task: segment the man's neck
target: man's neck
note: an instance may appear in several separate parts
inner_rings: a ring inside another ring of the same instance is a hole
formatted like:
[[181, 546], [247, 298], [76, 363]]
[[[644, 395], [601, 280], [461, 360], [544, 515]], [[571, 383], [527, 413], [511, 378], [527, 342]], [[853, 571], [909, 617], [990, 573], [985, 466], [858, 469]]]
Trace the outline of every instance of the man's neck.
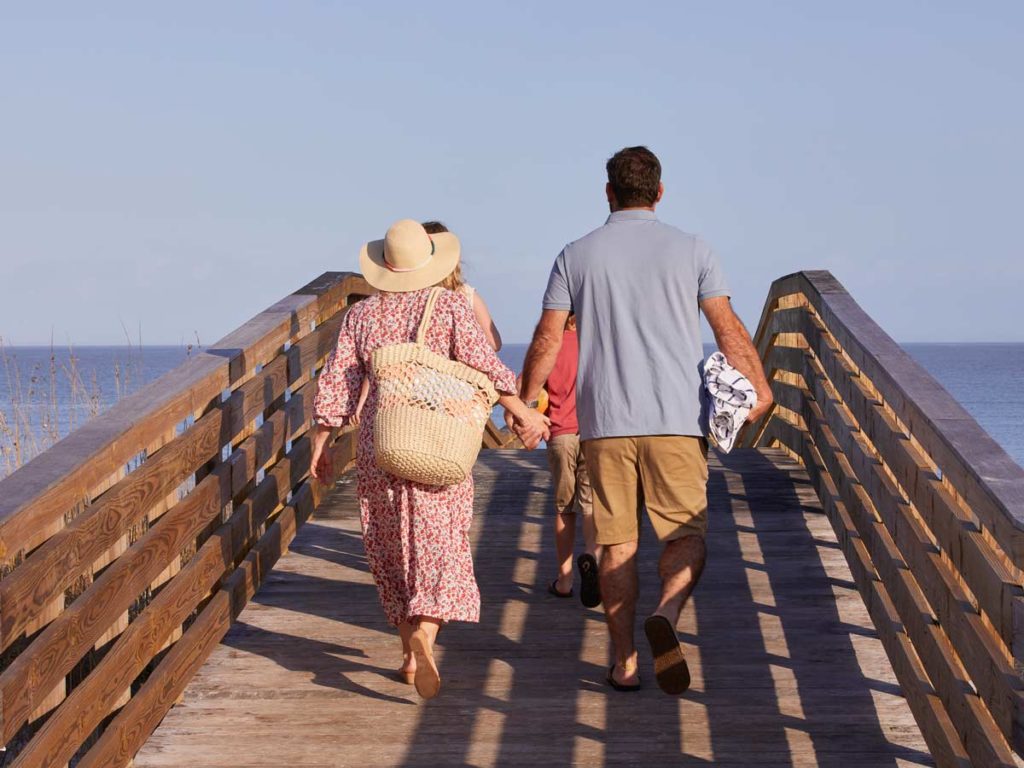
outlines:
[[626, 211], [646, 211], [655, 212], [655, 205], [651, 206], [638, 206], [624, 207], [610, 206], [610, 211], [611, 213]]

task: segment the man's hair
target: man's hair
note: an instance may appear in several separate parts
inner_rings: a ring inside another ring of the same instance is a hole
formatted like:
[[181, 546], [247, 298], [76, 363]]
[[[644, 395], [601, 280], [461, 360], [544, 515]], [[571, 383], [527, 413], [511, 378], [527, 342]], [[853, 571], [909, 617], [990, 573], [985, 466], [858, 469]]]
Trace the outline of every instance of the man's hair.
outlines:
[[619, 208], [646, 207], [656, 204], [661, 177], [661, 165], [656, 155], [644, 146], [626, 147], [617, 152], [607, 161], [606, 168], [609, 182]]

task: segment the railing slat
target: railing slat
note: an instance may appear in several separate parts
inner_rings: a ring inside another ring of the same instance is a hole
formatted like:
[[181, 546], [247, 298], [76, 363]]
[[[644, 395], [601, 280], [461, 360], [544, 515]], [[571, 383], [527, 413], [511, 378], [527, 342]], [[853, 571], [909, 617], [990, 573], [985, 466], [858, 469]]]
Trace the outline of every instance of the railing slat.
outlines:
[[3, 704], [2, 738], [6, 742], [12, 738], [37, 704], [39, 697], [49, 692], [56, 683], [68, 673], [104, 632], [131, 604], [182, 547], [220, 513], [225, 501], [225, 484], [220, 472], [207, 477], [187, 498], [172, 509], [121, 557], [105, 570], [79, 598], [43, 630], [0, 676], [0, 694]]
[[[967, 669], [1003, 732], [1010, 738], [1012, 731], [1014, 705], [1019, 693], [1008, 684], [1015, 677], [1013, 668], [994, 645], [992, 634], [983, 624], [980, 616], [974, 611], [955, 574], [932, 545], [929, 535], [884, 470], [839, 415], [837, 404], [824, 389], [823, 371], [813, 369], [817, 362], [809, 358], [805, 377], [814, 383], [811, 391], [816, 403], [823, 406], [825, 423], [830, 427], [840, 449], [849, 461], [859, 482], [867, 489], [879, 514], [917, 578], [940, 622], [950, 636]], [[805, 417], [809, 422], [813, 415], [805, 410]]]
[[[1024, 620], [1024, 473], [947, 392], [880, 329], [829, 273], [803, 271], [774, 282], [755, 336], [776, 397], [776, 406], [759, 423], [744, 430], [740, 444], [780, 444], [805, 464], [833, 521], [854, 574], [881, 581], [904, 623], [893, 635], [893, 613], [872, 603], [879, 595], [859, 585], [916, 716], [940, 765], [962, 763], [964, 746], [977, 765], [1012, 765], [1024, 751]], [[869, 577], [857, 542], [863, 540], [876, 574]], [[922, 698], [915, 686], [929, 679], [936, 689]], [[850, 533], [847, 518], [853, 519], [858, 533]], [[947, 724], [959, 735], [951, 738]]]
[[821, 455], [806, 432], [793, 434], [799, 443], [799, 451], [809, 475], [817, 488], [822, 504], [832, 523], [851, 569], [855, 582], [869, 612], [904, 693], [931, 753], [940, 767], [968, 768], [972, 763], [953, 722], [927, 675], [916, 649], [904, 630], [904, 626], [886, 587], [879, 579], [867, 548], [840, 497], [840, 493], [823, 462]]
[[1016, 564], [1024, 563], [1024, 471], [939, 384], [877, 325], [845, 290], [836, 291], [834, 278], [828, 283], [829, 291], [823, 291], [814, 275], [808, 275], [811, 289], [807, 298], [856, 365], [870, 378], [885, 400], [907, 426], [972, 509], [983, 519], [1004, 518], [1012, 524], [1012, 531], [997, 531], [1000, 543]]
[[974, 764], [1014, 766], [1012, 754], [992, 716], [972, 689], [969, 678], [942, 627], [934, 623], [932, 609], [885, 523], [877, 519], [878, 513], [869, 495], [858, 481], [855, 471], [845, 460], [845, 454], [827, 425], [827, 421], [816, 400], [808, 399], [804, 411], [811, 436], [816, 444], [829, 448], [820, 453], [850, 516], [866, 546], [880, 578], [885, 585], [926, 672], [948, 711]]
[[114, 719], [97, 742], [80, 761], [79, 768], [104, 768], [129, 765], [132, 758], [184, 690], [187, 684], [226, 633], [232, 622], [293, 538], [298, 528], [312, 514], [313, 508], [309, 494], [305, 494], [286, 508], [224, 585], [213, 597], [181, 639], [160, 662], [149, 679]]
[[[114, 708], [119, 691], [130, 685], [149, 661], [163, 646], [169, 634], [181, 624], [224, 575], [235, 567], [235, 554], [255, 538], [256, 533], [279, 504], [278, 494], [265, 494], [243, 502], [203, 545], [179, 573], [129, 626], [92, 673], [69, 696], [65, 706], [52, 716], [19, 756], [13, 768], [63, 764], [71, 758], [79, 745]], [[301, 506], [312, 496], [307, 482], [295, 493], [294, 504]]]
[[1010, 571], [995, 555], [973, 521], [967, 517], [932, 471], [928, 462], [906, 435], [898, 428], [880, 402], [874, 399], [825, 338], [823, 329], [815, 326], [815, 318], [810, 318], [808, 340], [831, 384], [838, 391], [877, 451], [938, 540], [939, 545], [951, 558], [959, 573], [1007, 644], [1012, 643], [1013, 631], [1010, 606], [1013, 599], [1024, 596], [1024, 592]]

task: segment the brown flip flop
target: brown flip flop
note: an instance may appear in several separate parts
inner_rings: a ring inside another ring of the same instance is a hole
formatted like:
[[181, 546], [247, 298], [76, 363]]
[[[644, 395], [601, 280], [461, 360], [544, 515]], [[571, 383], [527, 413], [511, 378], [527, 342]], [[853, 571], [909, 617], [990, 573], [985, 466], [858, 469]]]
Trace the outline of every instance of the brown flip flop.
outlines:
[[673, 626], [666, 617], [653, 614], [644, 621], [644, 629], [653, 655], [656, 678], [660, 689], [669, 695], [680, 695], [688, 689], [691, 679], [687, 663]]
[[614, 677], [615, 663], [609, 669], [606, 678], [606, 682], [614, 689], [621, 692], [635, 692], [641, 690], [642, 686], [640, 680], [639, 675], [637, 675], [637, 682], [632, 684], [626, 684], [616, 681]]
[[431, 699], [439, 693], [441, 681], [438, 669], [435, 662], [429, 640], [425, 632], [421, 629], [417, 629], [410, 637], [410, 647], [416, 657], [417, 667], [414, 676], [414, 684], [417, 691], [423, 699]]

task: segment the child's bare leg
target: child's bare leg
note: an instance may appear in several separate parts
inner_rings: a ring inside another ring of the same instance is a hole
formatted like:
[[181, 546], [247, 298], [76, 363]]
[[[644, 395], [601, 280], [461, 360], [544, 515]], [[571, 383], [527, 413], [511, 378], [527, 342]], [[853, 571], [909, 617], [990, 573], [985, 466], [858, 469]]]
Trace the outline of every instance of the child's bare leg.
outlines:
[[556, 587], [560, 592], [567, 593], [572, 589], [574, 576], [573, 571], [573, 559], [575, 540], [576, 514], [573, 512], [555, 514], [555, 531], [556, 553], [558, 568]]

